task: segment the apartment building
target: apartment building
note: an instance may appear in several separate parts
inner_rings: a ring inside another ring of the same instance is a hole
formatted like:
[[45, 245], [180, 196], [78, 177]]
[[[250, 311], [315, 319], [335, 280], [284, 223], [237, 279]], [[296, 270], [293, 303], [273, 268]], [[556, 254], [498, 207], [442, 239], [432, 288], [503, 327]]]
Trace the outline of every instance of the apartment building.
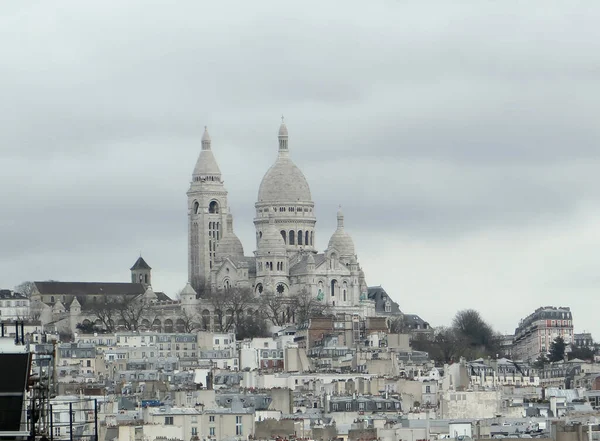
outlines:
[[572, 314], [569, 307], [556, 307], [548, 306], [538, 308], [531, 314], [520, 321], [519, 325], [516, 329], [512, 349], [513, 359], [527, 361], [535, 361], [539, 356], [547, 354], [553, 341], [560, 336], [568, 343], [573, 342], [573, 321]]

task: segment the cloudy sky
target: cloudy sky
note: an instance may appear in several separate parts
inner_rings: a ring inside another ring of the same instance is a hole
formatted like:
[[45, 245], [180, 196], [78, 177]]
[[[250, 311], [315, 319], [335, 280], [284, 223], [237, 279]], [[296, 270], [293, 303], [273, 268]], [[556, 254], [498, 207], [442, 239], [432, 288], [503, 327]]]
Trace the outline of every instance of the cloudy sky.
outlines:
[[0, 15], [0, 202], [0, 288], [11, 288], [23, 280], [129, 281], [129, 268], [141, 252], [153, 269], [153, 287], [172, 295], [187, 282], [187, 237], [186, 196], [204, 125], [208, 126], [229, 195], [237, 233], [249, 254], [254, 250], [253, 213], [260, 179], [276, 157], [279, 116], [286, 115], [292, 156], [309, 180], [317, 210], [317, 243], [322, 250], [334, 229], [337, 206], [343, 205], [347, 230], [352, 234], [370, 285], [383, 285], [405, 312], [417, 313], [435, 325], [447, 324], [458, 309], [474, 307], [501, 332], [512, 332], [520, 319], [542, 305], [571, 306], [577, 331], [591, 330], [599, 339], [600, 220], [600, 6], [597, 1], [349, 1], [126, 1], [6, 2]]

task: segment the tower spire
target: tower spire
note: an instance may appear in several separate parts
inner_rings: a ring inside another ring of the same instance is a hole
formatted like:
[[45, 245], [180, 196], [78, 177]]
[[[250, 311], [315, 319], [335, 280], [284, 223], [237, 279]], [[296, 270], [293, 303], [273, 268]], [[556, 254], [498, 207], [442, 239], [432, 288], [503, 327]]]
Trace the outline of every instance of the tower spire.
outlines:
[[279, 143], [279, 153], [280, 155], [285, 154], [285, 155], [289, 152], [288, 145], [288, 132], [286, 124], [285, 125], [283, 114], [281, 118], [282, 121], [280, 126], [278, 135]]
[[202, 142], [202, 150], [210, 150], [211, 148], [211, 139], [207, 129], [207, 126], [204, 126], [204, 132], [203, 134], [201, 144]]
[[337, 214], [337, 226], [338, 230], [343, 229], [344, 225], [344, 217], [341, 206], [340, 204]]

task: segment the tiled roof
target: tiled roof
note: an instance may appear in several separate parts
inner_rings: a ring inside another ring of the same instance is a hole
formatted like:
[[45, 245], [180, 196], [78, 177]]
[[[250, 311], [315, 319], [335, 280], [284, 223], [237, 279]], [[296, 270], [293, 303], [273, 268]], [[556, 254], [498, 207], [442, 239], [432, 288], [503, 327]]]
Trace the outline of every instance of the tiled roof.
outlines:
[[[290, 268], [290, 276], [305, 274], [307, 271], [307, 264], [308, 254], [303, 256], [302, 256], [300, 260], [292, 266]], [[326, 256], [323, 254], [314, 254], [313, 256], [315, 263], [315, 269], [320, 265], [326, 260]]]
[[[368, 298], [375, 301], [375, 309], [377, 313], [388, 314], [392, 315], [401, 313], [400, 309], [398, 304], [392, 300], [385, 290], [380, 286], [373, 287], [368, 287]], [[391, 305], [391, 311], [386, 313], [385, 308], [386, 299], [389, 299]]]
[[147, 270], [151, 270], [151, 267], [146, 263], [144, 259], [140, 256], [135, 263], [130, 269], [131, 270], [137, 270], [142, 269]]
[[137, 283], [92, 282], [58, 282], [51, 281], [47, 282], [34, 282], [39, 293], [43, 295], [73, 295], [77, 296], [82, 295], [138, 295], [145, 292], [145, 288], [143, 284]]

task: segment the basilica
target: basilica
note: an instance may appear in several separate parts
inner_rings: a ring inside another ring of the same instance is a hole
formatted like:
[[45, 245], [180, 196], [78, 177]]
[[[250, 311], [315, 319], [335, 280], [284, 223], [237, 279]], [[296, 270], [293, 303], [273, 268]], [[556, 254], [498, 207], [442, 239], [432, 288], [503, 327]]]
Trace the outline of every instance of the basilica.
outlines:
[[[337, 227], [330, 237], [327, 248], [321, 252], [315, 248], [317, 219], [309, 185], [304, 175], [291, 159], [288, 131], [283, 121], [279, 129], [276, 161], [266, 172], [259, 186], [254, 221], [256, 236], [255, 249], [251, 255], [246, 255], [242, 244], [234, 231], [234, 224], [222, 175], [214, 155], [208, 130], [203, 133], [200, 154], [194, 169], [188, 192], [188, 282], [176, 301], [152, 288], [151, 269], [141, 255], [130, 269], [130, 282], [35, 282], [31, 298], [45, 325], [52, 323], [57, 330], [74, 333], [79, 325], [123, 329], [148, 329], [169, 332], [186, 330], [184, 317], [201, 320], [203, 329], [214, 329], [222, 317], [205, 294], [239, 288], [252, 291], [258, 300], [263, 296], [281, 296], [281, 302], [299, 293], [310, 296], [322, 304], [329, 313], [358, 319], [378, 316], [395, 317], [404, 315], [382, 287], [368, 287], [357, 256], [353, 240], [345, 229], [343, 212], [337, 212]], [[121, 313], [106, 317], [112, 298], [145, 305], [145, 313], [129, 323]], [[257, 312], [249, 307], [246, 313]]]
[[[190, 188], [187, 193], [189, 230], [188, 239], [188, 271], [190, 284], [199, 292], [239, 287], [252, 289], [257, 296], [272, 294], [287, 296], [304, 290], [328, 306], [332, 312], [358, 315], [364, 317], [375, 315], [375, 301], [369, 298], [365, 276], [360, 266], [352, 238], [345, 229], [343, 212], [337, 212], [337, 228], [330, 237], [327, 248], [321, 253], [315, 247], [317, 218], [309, 184], [301, 171], [292, 160], [287, 126], [282, 122], [278, 132], [277, 157], [274, 163], [266, 172], [259, 187], [255, 208], [256, 247], [252, 255], [245, 255], [243, 245], [234, 232], [233, 220], [222, 175], [213, 152], [211, 139], [206, 128], [201, 141], [201, 151], [193, 172]], [[189, 285], [184, 294], [191, 295]]]

